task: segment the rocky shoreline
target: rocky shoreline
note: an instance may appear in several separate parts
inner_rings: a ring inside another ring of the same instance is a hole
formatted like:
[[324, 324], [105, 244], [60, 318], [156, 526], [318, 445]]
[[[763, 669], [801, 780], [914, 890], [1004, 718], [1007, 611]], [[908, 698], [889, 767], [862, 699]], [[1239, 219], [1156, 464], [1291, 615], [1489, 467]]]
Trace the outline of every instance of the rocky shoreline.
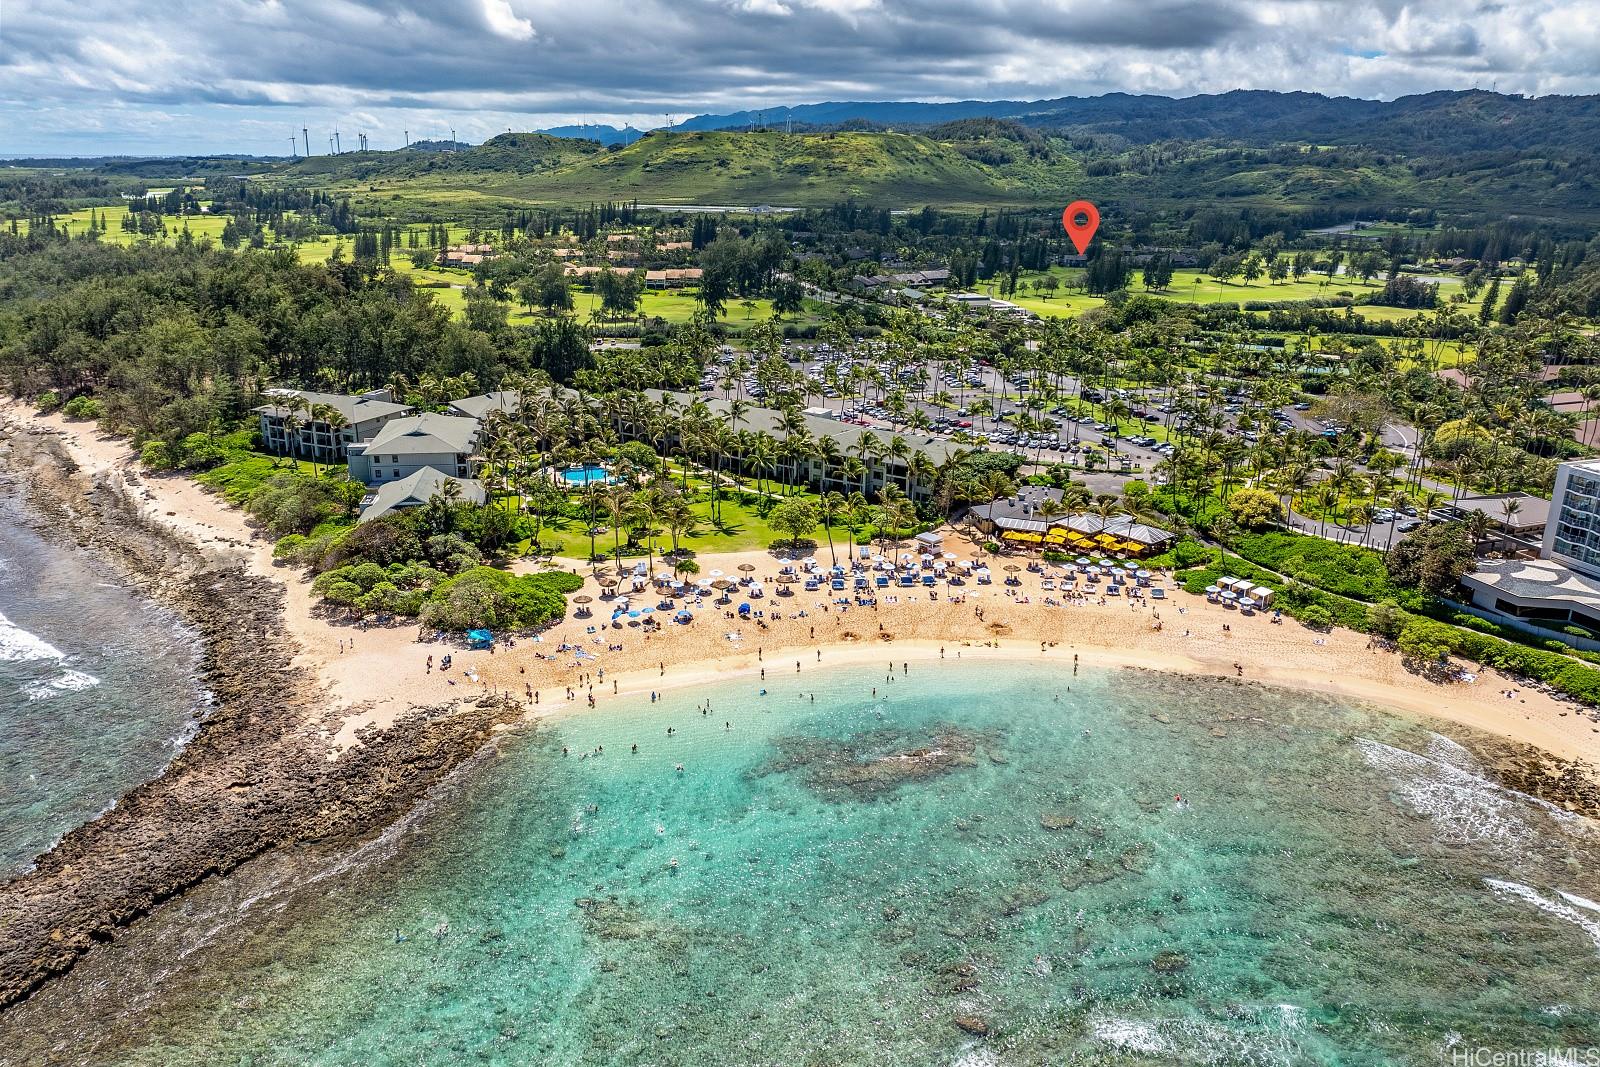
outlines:
[[129, 792], [102, 816], [70, 832], [30, 870], [0, 885], [0, 1009], [18, 1002], [165, 901], [272, 849], [292, 844], [340, 851], [377, 832], [414, 805], [433, 784], [481, 748], [499, 725], [521, 718], [523, 709], [513, 701], [493, 701], [417, 710], [333, 760], [316, 713], [327, 702], [315, 678], [291, 665], [296, 648], [282, 626], [284, 591], [266, 578], [250, 574], [233, 553], [204, 551], [144, 516], [122, 488], [85, 476], [51, 435], [10, 430], [0, 434], [0, 461], [27, 478], [29, 504], [48, 520], [55, 536], [97, 553], [195, 630], [203, 644], [199, 682], [212, 693], [212, 708], [192, 739], [159, 777]]

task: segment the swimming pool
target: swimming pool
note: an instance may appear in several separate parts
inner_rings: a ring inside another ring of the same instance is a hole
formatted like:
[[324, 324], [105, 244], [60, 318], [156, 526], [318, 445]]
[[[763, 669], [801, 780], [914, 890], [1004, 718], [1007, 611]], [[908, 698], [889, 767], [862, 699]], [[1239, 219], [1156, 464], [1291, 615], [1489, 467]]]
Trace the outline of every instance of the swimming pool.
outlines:
[[586, 465], [581, 467], [570, 468], [560, 472], [561, 480], [574, 485], [584, 485], [594, 482], [606, 482], [609, 478], [608, 471], [601, 465]]

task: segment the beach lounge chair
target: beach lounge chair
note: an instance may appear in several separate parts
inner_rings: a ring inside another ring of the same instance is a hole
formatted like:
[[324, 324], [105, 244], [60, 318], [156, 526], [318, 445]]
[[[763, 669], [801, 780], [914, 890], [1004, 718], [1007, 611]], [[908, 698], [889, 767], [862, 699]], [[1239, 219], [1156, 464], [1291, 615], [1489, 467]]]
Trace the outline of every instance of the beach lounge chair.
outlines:
[[926, 587], [931, 587], [935, 586], [937, 580], [935, 575], [931, 574], [922, 575], [921, 584]]
[[1150, 592], [1150, 598], [1158, 600], [1162, 600], [1166, 599], [1165, 590], [1160, 587], [1153, 587]]
[[1122, 586], [1114, 584], [1111, 584], [1105, 590], [1105, 594], [1109, 596], [1120, 596], [1122, 592]]
[[831, 580], [830, 586], [834, 591], [843, 591], [846, 587], [845, 580], [841, 577], [836, 577]]
[[888, 588], [890, 585], [890, 581], [887, 575], [880, 574], [876, 576], [875, 583], [877, 588]]
[[815, 577], [808, 577], [804, 583], [805, 590], [814, 592], [820, 589], [820, 583]]

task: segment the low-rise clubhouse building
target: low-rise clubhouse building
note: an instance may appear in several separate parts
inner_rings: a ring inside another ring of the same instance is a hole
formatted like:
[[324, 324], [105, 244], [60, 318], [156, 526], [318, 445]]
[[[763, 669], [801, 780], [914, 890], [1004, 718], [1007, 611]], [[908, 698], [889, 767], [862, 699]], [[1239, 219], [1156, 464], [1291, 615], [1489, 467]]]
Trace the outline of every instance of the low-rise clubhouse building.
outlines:
[[1140, 556], [1163, 550], [1174, 538], [1171, 532], [1141, 522], [1129, 515], [1102, 516], [1090, 513], [1058, 511], [1064, 496], [1062, 490], [1040, 486], [1025, 486], [1016, 493], [969, 509], [968, 516], [981, 531], [1004, 544], [1023, 550], [1056, 551], [1072, 555], [1096, 552]]
[[[1600, 648], [1600, 586], [1600, 459], [1559, 464], [1538, 559], [1485, 560], [1461, 580], [1470, 597], [1470, 607], [1484, 616], [1528, 630], [1539, 631], [1586, 648]], [[1595, 635], [1593, 640], [1568, 631], [1574, 627]]]
[[476, 504], [484, 504], [487, 499], [486, 491], [479, 480], [467, 478], [453, 478], [433, 468], [424, 468], [405, 478], [384, 483], [371, 490], [362, 500], [359, 521], [366, 522], [400, 510], [424, 506], [436, 495]]

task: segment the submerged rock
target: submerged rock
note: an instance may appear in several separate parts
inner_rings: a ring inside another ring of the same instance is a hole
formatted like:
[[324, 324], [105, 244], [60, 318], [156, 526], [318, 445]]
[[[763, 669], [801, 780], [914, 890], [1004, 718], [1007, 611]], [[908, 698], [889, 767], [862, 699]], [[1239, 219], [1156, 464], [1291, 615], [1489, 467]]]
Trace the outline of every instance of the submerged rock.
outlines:
[[1119, 871], [1091, 860], [1085, 860], [1080, 866], [1065, 872], [1059, 877], [1063, 887], [1069, 890], [1074, 890], [1086, 886], [1100, 884], [1111, 880], [1118, 876]]
[[758, 776], [773, 773], [797, 773], [805, 784], [827, 800], [873, 799], [913, 782], [922, 781], [976, 765], [976, 750], [987, 737], [952, 725], [935, 725], [922, 731], [892, 730], [870, 731], [841, 740], [800, 737], [781, 738], [775, 743], [779, 754], [754, 773]]
[[1055, 831], [1073, 828], [1077, 822], [1076, 817], [1069, 815], [1046, 812], [1039, 815], [1039, 822], [1042, 828], [1051, 831]]
[[965, 1014], [956, 1014], [954, 1018], [955, 1025], [964, 1032], [977, 1036], [987, 1036], [990, 1032], [990, 1025], [983, 1017]]
[[1181, 953], [1170, 950], [1159, 953], [1153, 960], [1150, 965], [1158, 974], [1171, 975], [1180, 973], [1188, 967], [1190, 961]]
[[1034, 907], [1049, 900], [1049, 895], [1037, 886], [1024, 885], [1006, 894], [1001, 900], [1001, 914], [1008, 916], [1014, 915], [1027, 908]]

